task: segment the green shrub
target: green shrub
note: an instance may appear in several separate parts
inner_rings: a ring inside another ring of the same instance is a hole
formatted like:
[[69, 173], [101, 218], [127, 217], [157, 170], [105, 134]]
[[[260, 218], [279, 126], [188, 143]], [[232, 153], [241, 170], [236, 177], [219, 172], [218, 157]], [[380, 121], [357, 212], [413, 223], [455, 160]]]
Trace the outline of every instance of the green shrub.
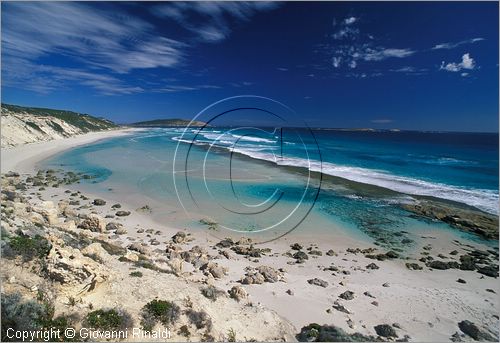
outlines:
[[165, 325], [171, 324], [178, 320], [180, 313], [180, 308], [175, 303], [168, 301], [164, 300], [160, 300], [154, 299], [145, 305], [142, 310], [142, 319], [141, 323], [146, 331], [151, 331], [154, 327], [154, 326], [158, 321]]
[[135, 277], [142, 277], [143, 275], [143, 273], [139, 271], [134, 271], [130, 273], [130, 276]]
[[23, 236], [16, 236], [10, 238], [10, 248], [17, 253], [22, 256], [24, 261], [30, 261], [36, 258], [45, 258], [49, 253], [51, 248], [51, 244], [44, 238], [38, 235], [33, 237]]
[[119, 312], [114, 309], [106, 310], [100, 309], [91, 312], [87, 314], [85, 321], [86, 325], [92, 328], [106, 330], [116, 330], [125, 328], [131, 325], [131, 317], [127, 313], [123, 311]]

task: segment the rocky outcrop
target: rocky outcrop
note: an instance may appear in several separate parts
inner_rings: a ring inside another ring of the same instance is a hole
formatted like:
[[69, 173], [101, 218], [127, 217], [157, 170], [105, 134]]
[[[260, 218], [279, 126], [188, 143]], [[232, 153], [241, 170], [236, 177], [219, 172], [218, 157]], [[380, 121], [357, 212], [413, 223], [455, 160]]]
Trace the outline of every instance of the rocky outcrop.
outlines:
[[63, 239], [51, 238], [52, 248], [48, 254], [46, 267], [49, 278], [64, 285], [81, 285], [83, 290], [90, 291], [94, 290], [96, 286], [109, 278], [110, 272], [104, 265], [84, 255], [80, 250], [69, 246], [65, 246]]
[[73, 112], [36, 108], [32, 108], [2, 104], [2, 111], [1, 120], [2, 124], [1, 137], [1, 148], [42, 141], [46, 141], [74, 136], [93, 131], [108, 130], [117, 126], [112, 122], [87, 115]]
[[437, 201], [427, 200], [422, 200], [417, 203], [407, 204], [403, 204], [402, 207], [418, 216], [441, 221], [461, 230], [474, 233], [488, 239], [498, 239], [498, 231], [499, 225], [498, 216], [483, 212], [472, 208], [456, 205], [450, 203], [442, 204]]

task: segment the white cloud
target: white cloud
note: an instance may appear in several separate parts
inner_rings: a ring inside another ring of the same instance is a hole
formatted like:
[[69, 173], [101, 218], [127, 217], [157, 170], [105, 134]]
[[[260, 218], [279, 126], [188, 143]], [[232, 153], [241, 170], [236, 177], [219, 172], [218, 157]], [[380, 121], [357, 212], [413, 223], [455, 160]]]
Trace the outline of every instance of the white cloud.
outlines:
[[278, 67], [277, 70], [285, 72], [286, 71], [288, 71], [288, 68], [280, 67]]
[[462, 56], [462, 61], [459, 63], [447, 63], [447, 64], [443, 61], [440, 67], [440, 70], [445, 70], [451, 72], [458, 72], [464, 69], [468, 70], [472, 70], [475, 69], [476, 64], [474, 59], [472, 57], [471, 58], [469, 53], [467, 53]]
[[[231, 32], [231, 23], [230, 19], [234, 19], [242, 21], [246, 21], [259, 12], [272, 10], [280, 6], [279, 2], [265, 1], [252, 1], [248, 2], [244, 1], [239, 2], [233, 1], [200, 1], [184, 2], [176, 1], [166, 3], [152, 7], [152, 13], [160, 18], [173, 19], [187, 30], [194, 34], [198, 40], [209, 43], [219, 42], [227, 38]], [[204, 25], [200, 27], [194, 24], [192, 18], [201, 18]]]
[[350, 25], [356, 22], [357, 20], [357, 18], [355, 17], [349, 17], [345, 19], [344, 18], [344, 22], [346, 25]]
[[357, 68], [361, 61], [368, 62], [372, 62], [381, 61], [390, 58], [405, 58], [413, 55], [417, 52], [409, 48], [389, 48], [376, 44], [374, 36], [365, 34], [361, 35], [357, 24], [360, 20], [356, 17], [353, 16], [342, 19], [339, 23], [334, 18], [333, 23], [335, 30], [330, 36], [335, 42], [328, 44], [318, 45], [319, 49], [331, 55], [331, 63], [334, 68], [339, 68], [343, 66], [353, 69]]
[[470, 74], [466, 72], [462, 72], [464, 73], [461, 73], [462, 78], [463, 77], [466, 77]]
[[150, 24], [140, 19], [132, 17], [117, 10], [108, 12], [101, 11], [82, 3], [54, 2], [20, 3], [5, 3], [3, 21], [2, 44], [3, 54], [31, 60], [54, 53], [65, 55], [85, 63], [123, 73], [136, 69], [174, 66], [182, 60], [185, 44], [169, 38], [158, 35]]
[[435, 45], [432, 49], [434, 50], [443, 49], [452, 49], [465, 44], [470, 44], [485, 40], [484, 38], [478, 37], [479, 38], [475, 38], [464, 40], [459, 42], [453, 43], [448, 42]]
[[342, 59], [343, 58], [335, 56], [333, 57], [332, 58], [332, 65], [336, 68], [340, 67], [340, 66]]
[[370, 48], [364, 51], [362, 58], [366, 61], [380, 61], [391, 57], [398, 58], [402, 58], [407, 57], [412, 55], [416, 52], [410, 49], [382, 48], [378, 48], [372, 49]]

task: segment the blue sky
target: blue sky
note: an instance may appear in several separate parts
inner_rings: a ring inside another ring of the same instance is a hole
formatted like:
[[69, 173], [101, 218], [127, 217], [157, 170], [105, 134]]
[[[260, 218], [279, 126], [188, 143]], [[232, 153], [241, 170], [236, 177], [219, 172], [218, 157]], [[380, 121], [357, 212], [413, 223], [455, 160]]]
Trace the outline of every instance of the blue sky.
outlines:
[[148, 3], [2, 2], [2, 102], [24, 105], [67, 109], [106, 117], [120, 123], [171, 117], [191, 118], [206, 106], [225, 97], [247, 94], [259, 95], [275, 99], [291, 107], [312, 127], [361, 127], [461, 131], [498, 131], [498, 39], [498, 2], [306, 2], [154, 2]]

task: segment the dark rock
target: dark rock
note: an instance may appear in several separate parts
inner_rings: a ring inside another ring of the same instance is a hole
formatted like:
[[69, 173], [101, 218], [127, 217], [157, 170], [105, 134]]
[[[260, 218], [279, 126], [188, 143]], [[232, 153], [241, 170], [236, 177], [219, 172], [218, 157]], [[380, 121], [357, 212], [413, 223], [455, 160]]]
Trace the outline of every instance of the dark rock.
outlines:
[[370, 293], [371, 292], [365, 291], [363, 294], [368, 297], [373, 298], [375, 298], [375, 296], [374, 296]]
[[114, 222], [109, 222], [106, 226], [106, 230], [110, 231], [114, 231], [120, 229], [118, 228], [122, 227], [122, 224]]
[[231, 238], [227, 238], [223, 240], [222, 240], [215, 245], [218, 247], [223, 248], [227, 248], [231, 247], [234, 243]]
[[288, 295], [293, 296], [294, 294], [295, 293], [291, 290], [289, 288], [286, 292]]
[[351, 314], [351, 312], [344, 306], [336, 301], [335, 300], [334, 305], [332, 305], [333, 308], [338, 311], [341, 312], [348, 314]]
[[129, 216], [130, 215], [130, 211], [118, 211], [114, 214], [117, 216], [121, 217], [125, 216]]
[[476, 264], [475, 266], [474, 260], [471, 256], [467, 255], [463, 255], [461, 256], [460, 257], [460, 263], [461, 261], [460, 268], [462, 270], [475, 270], [476, 268]]
[[302, 328], [299, 334], [296, 335], [297, 340], [301, 342], [363, 342], [374, 341], [378, 338], [371, 336], [367, 336], [360, 333], [355, 333], [351, 334], [347, 333], [340, 328], [332, 325], [309, 324], [309, 325]]
[[484, 266], [486, 267], [481, 267], [477, 268], [477, 272], [484, 275], [491, 277], [496, 278], [499, 276], [498, 266]]
[[424, 268], [421, 266], [417, 263], [406, 263], [406, 267], [411, 270], [421, 270]]
[[350, 300], [354, 299], [354, 292], [348, 290], [343, 293], [339, 295], [339, 298], [346, 300]]
[[458, 253], [458, 251], [456, 250], [454, 250], [449, 253], [449, 254], [454, 256], [455, 255], [459, 254]]
[[393, 337], [397, 338], [398, 336], [394, 328], [391, 326], [387, 324], [381, 324], [374, 327], [375, 330], [378, 335], [384, 337]]
[[121, 204], [117, 203], [118, 204], [114, 204], [110, 207], [113, 209], [121, 208]]
[[308, 254], [317, 256], [321, 256], [324, 254], [321, 251], [317, 250], [312, 250], [308, 252], [310, 253]]
[[369, 269], [374, 270], [379, 269], [379, 266], [374, 263], [371, 263], [367, 265], [366, 268]]
[[172, 235], [172, 241], [175, 243], [184, 243], [186, 239], [186, 233], [182, 231], [178, 231], [173, 237]]
[[458, 281], [456, 282], [464, 284], [466, 283], [466, 281], [460, 278], [456, 280]]
[[294, 254], [293, 253], [293, 258], [297, 259], [298, 260], [308, 260], [309, 258], [309, 257], [306, 253], [302, 251], [299, 251]]
[[400, 257], [399, 256], [399, 254], [391, 250], [392, 251], [390, 251], [385, 254], [388, 258], [392, 259]]
[[482, 330], [475, 324], [467, 320], [465, 320], [458, 323], [458, 325], [461, 331], [475, 340], [496, 341], [491, 335], [486, 332]]
[[326, 254], [326, 255], [330, 256], [334, 256], [335, 254], [334, 250], [331, 249], [327, 251]]
[[443, 270], [450, 269], [450, 268], [447, 262], [440, 261], [436, 260], [429, 263], [427, 263], [427, 266], [431, 268], [439, 270]]
[[297, 250], [297, 251], [302, 249], [303, 248], [299, 243], [295, 243], [293, 244], [289, 247], [293, 250]]
[[106, 203], [106, 201], [102, 199], [95, 199], [94, 198], [93, 205], [100, 206], [104, 206]]
[[314, 285], [326, 288], [328, 286], [328, 282], [325, 281], [318, 278], [312, 278], [314, 279], [309, 279], [307, 282], [312, 285]]

